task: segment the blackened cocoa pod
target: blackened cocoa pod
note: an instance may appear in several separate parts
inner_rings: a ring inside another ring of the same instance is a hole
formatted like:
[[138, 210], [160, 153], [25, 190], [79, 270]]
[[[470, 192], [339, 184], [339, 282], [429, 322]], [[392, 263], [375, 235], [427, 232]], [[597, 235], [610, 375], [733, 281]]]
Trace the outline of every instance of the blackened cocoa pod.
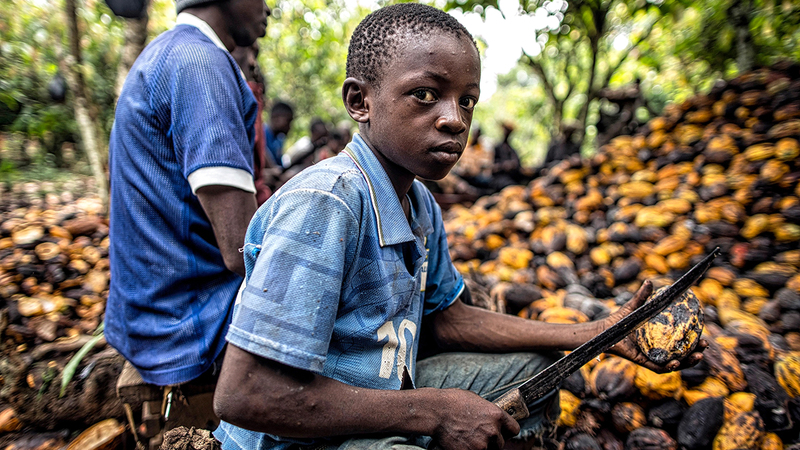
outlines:
[[702, 359], [699, 363], [694, 366], [681, 370], [681, 378], [687, 387], [691, 388], [702, 384], [709, 375], [709, 368]]
[[626, 441], [625, 449], [630, 450], [677, 450], [677, 444], [667, 432], [660, 429], [649, 427], [642, 427], [631, 432]]
[[602, 450], [599, 444], [593, 437], [586, 433], [580, 433], [574, 435], [567, 439], [565, 443], [565, 450]]
[[654, 404], [650, 407], [647, 415], [648, 423], [657, 428], [663, 429], [670, 433], [674, 433], [685, 413], [686, 409], [681, 402], [673, 398], [669, 398]]
[[785, 332], [800, 331], [800, 311], [790, 311], [782, 314], [780, 321], [781, 320]]
[[709, 447], [723, 423], [724, 410], [723, 397], [710, 397], [696, 402], [688, 409], [678, 425], [677, 434], [677, 441], [680, 446], [688, 450], [697, 450]]
[[762, 306], [759, 312], [758, 317], [765, 321], [770, 322], [774, 322], [780, 319], [781, 313], [781, 307], [780, 302], [776, 299], [769, 301]]
[[598, 444], [601, 446], [602, 450], [623, 450], [624, 448], [622, 441], [612, 432], [609, 430], [604, 428], [599, 431], [596, 436]]
[[629, 258], [614, 270], [614, 278], [618, 285], [632, 280], [636, 278], [641, 270], [641, 263], [638, 258]]
[[783, 388], [772, 375], [757, 365], [750, 364], [743, 367], [748, 386], [748, 391], [756, 395], [754, 408], [763, 420], [764, 426], [767, 431], [777, 431], [789, 429], [792, 425], [792, 421], [789, 415], [788, 408], [789, 396]]
[[744, 277], [752, 279], [769, 290], [774, 291], [783, 287], [789, 279], [789, 275], [773, 272], [761, 272], [749, 271]]
[[562, 383], [561, 388], [568, 391], [574, 395], [579, 398], [584, 398], [589, 391], [590, 391], [586, 382], [584, 378], [581, 370], [576, 371], [565, 380]]
[[775, 294], [775, 298], [779, 303], [782, 309], [789, 310], [800, 310], [800, 294], [790, 289], [786, 288], [783, 288], [778, 290]]

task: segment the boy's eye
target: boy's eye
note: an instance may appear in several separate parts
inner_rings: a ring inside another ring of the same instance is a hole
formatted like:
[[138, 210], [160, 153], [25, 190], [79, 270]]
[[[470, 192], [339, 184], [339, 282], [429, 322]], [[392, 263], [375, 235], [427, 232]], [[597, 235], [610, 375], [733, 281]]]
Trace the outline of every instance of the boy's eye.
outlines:
[[478, 100], [472, 97], [465, 97], [461, 99], [460, 100], [460, 105], [466, 109], [470, 109], [470, 110], [474, 108]]
[[426, 102], [432, 102], [436, 100], [436, 96], [435, 96], [434, 92], [429, 89], [419, 89], [412, 92], [412, 95], [421, 101]]

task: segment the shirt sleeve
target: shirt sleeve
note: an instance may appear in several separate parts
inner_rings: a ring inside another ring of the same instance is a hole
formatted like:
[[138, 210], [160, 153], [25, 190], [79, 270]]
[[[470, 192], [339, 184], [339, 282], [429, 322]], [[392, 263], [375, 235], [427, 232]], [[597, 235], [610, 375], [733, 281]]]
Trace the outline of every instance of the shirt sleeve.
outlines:
[[334, 327], [345, 271], [353, 262], [359, 221], [342, 199], [328, 192], [310, 189], [298, 189], [283, 194], [272, 203], [269, 220], [264, 222], [266, 229], [253, 270], [241, 295], [227, 337], [228, 342], [254, 354], [294, 367], [318, 373], [322, 371]]
[[[172, 137], [177, 158], [182, 164], [183, 175], [187, 178], [194, 172], [205, 167], [226, 167], [248, 173], [252, 180], [253, 166], [254, 111], [255, 101], [248, 102], [245, 94], [252, 95], [233, 67], [234, 62], [221, 49], [198, 46], [185, 50], [173, 56], [179, 61], [171, 86], [171, 125], [169, 131]], [[229, 184], [225, 177], [218, 177], [214, 180], [224, 185]], [[199, 186], [191, 186], [195, 191]]]
[[455, 268], [451, 259], [440, 208], [430, 196], [430, 202], [431, 208], [430, 215], [433, 227], [433, 232], [427, 239], [428, 259], [424, 314], [427, 315], [442, 310], [452, 305], [464, 289], [464, 283], [462, 275]]

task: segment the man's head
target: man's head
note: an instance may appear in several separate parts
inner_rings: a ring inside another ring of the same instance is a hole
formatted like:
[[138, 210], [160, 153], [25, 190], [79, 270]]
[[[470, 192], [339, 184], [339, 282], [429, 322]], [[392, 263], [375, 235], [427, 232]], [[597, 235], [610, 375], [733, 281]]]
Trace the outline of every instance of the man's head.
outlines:
[[[271, 12], [264, 0], [176, 0], [176, 8], [178, 13], [185, 11], [196, 15], [210, 24], [219, 33], [221, 31], [231, 37], [236, 47], [249, 47], [259, 38], [266, 35], [267, 19]], [[219, 36], [228, 48], [232, 48], [223, 36]]]
[[231, 53], [231, 54], [238, 64], [248, 81], [254, 81], [256, 77], [257, 57], [259, 53], [259, 46], [257, 42], [248, 47], [236, 47]]
[[356, 29], [351, 40], [347, 61], [347, 77], [343, 86], [343, 101], [351, 117], [359, 123], [360, 134], [380, 160], [393, 182], [409, 186], [415, 176], [427, 179], [442, 179], [459, 159], [466, 144], [474, 107], [480, 93], [480, 61], [476, 45], [468, 31], [451, 16], [432, 7], [414, 3], [402, 3], [383, 8], [367, 16]]
[[293, 108], [287, 103], [278, 101], [280, 102], [275, 102], [270, 111], [270, 130], [276, 135], [289, 133], [294, 118], [293, 115]]

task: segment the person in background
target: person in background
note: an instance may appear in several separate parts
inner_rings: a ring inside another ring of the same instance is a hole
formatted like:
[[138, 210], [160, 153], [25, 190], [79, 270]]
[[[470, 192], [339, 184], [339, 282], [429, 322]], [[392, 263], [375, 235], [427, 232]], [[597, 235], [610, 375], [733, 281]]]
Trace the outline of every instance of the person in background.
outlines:
[[517, 184], [524, 184], [529, 181], [528, 174], [524, 173], [521, 162], [516, 150], [510, 145], [510, 135], [515, 129], [514, 125], [509, 122], [503, 122], [502, 125], [504, 136], [502, 142], [495, 146], [494, 153], [494, 164], [492, 168], [492, 186], [495, 191], [501, 190], [507, 186]]
[[278, 101], [273, 104], [270, 113], [269, 123], [263, 128], [267, 146], [273, 167], [281, 167], [283, 152], [283, 148], [286, 137], [291, 129], [291, 125], [294, 119], [294, 112], [292, 106], [286, 102]]
[[[116, 387], [137, 440], [143, 447], [158, 448], [163, 431], [181, 425], [214, 429], [218, 421], [212, 410], [212, 399], [235, 297], [246, 269], [240, 252], [248, 222], [257, 208], [253, 175], [254, 124], [259, 107], [231, 52], [236, 46], [248, 47], [265, 34], [270, 10], [263, 0], [176, 0], [177, 26], [154, 39], [135, 61], [120, 93], [109, 144], [110, 193], [110, 248], [111, 278], [105, 314], [105, 339], [127, 360]], [[141, 423], [135, 423], [134, 411], [140, 411]]]
[[324, 145], [315, 152], [314, 163], [316, 163], [325, 159], [335, 156], [344, 149], [347, 144], [350, 140], [352, 136], [349, 122], [341, 123], [331, 131], [330, 136], [326, 144]]
[[236, 47], [231, 53], [239, 65], [258, 104], [258, 113], [255, 120], [254, 169], [254, 183], [256, 190], [257, 205], [261, 205], [273, 194], [268, 182], [271, 178], [267, 173], [267, 169], [274, 167], [271, 156], [267, 155], [266, 144], [266, 131], [264, 127], [262, 116], [264, 107], [264, 97], [265, 85], [257, 63], [257, 59], [259, 52], [259, 46], [257, 42], [248, 47]]

